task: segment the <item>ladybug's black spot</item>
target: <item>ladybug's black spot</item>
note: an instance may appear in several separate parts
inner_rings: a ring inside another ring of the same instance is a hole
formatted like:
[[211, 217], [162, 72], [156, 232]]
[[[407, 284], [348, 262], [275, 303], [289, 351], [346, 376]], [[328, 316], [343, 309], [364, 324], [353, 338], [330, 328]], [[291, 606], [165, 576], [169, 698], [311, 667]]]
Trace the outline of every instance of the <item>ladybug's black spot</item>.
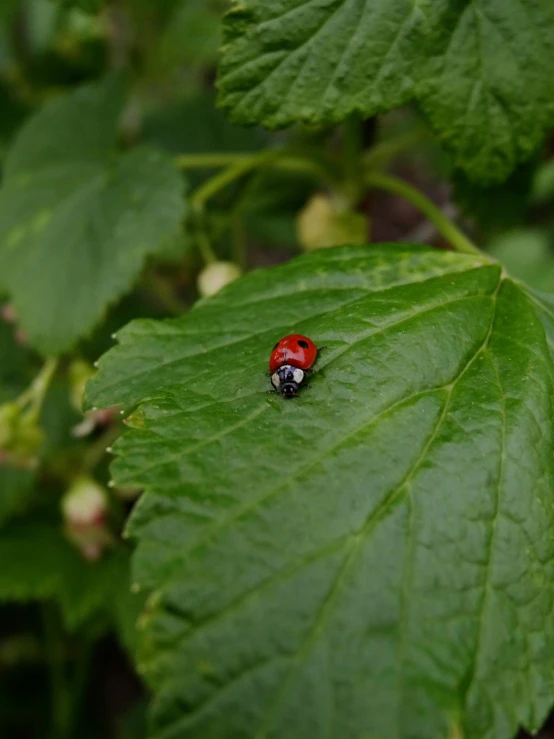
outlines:
[[299, 346], [305, 349], [306, 349], [310, 346], [309, 345], [306, 341], [302, 340], [299, 340], [298, 342]]
[[273, 351], [275, 351], [279, 345], [280, 343], [280, 341], [278, 341], [273, 348], [272, 352]]

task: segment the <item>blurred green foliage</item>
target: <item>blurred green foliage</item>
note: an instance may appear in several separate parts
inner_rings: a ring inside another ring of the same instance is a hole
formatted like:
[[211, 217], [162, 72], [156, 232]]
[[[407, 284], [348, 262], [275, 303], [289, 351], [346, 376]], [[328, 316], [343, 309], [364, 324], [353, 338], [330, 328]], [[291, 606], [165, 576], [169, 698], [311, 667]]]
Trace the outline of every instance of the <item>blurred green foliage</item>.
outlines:
[[[280, 132], [234, 126], [217, 106], [215, 84], [222, 35], [223, 0], [2, 0], [0, 7], [0, 165], [2, 169], [0, 288], [0, 527], [0, 736], [4, 739], [137, 738], [146, 735], [146, 694], [136, 673], [136, 620], [144, 605], [143, 594], [129, 591], [131, 546], [121, 534], [139, 490], [110, 486], [108, 448], [124, 428], [118, 408], [81, 411], [82, 390], [97, 357], [113, 344], [112, 335], [135, 317], [169, 317], [183, 313], [198, 300], [197, 276], [211, 259], [231, 260], [245, 270], [283, 261], [307, 248], [298, 220], [314, 197], [332, 197], [359, 235], [366, 228], [379, 240], [410, 240], [424, 228], [424, 242], [444, 246], [444, 236], [394, 195], [379, 195], [363, 183], [368, 170], [386, 170], [410, 180], [512, 273], [539, 290], [554, 290], [554, 164], [551, 138], [502, 182], [486, 187], [474, 183], [446, 153], [411, 106], [364, 121], [354, 120], [354, 131], [339, 124], [295, 125]], [[89, 106], [83, 122], [84, 98], [114, 75], [127, 79], [119, 110], [106, 113]], [[63, 503], [83, 475], [103, 491], [92, 508], [86, 498], [76, 519], [67, 514]], [[32, 220], [38, 211], [61, 211], [78, 190], [83, 200], [75, 212], [68, 210], [47, 239], [46, 222]], [[156, 149], [153, 173], [142, 160], [112, 189], [118, 162]], [[212, 187], [222, 167], [245, 166], [220, 187]], [[22, 226], [29, 227], [25, 252], [14, 253]], [[117, 233], [105, 257], [103, 275], [98, 245], [109, 243], [107, 233]], [[76, 114], [57, 120], [51, 112], [76, 103]], [[122, 204], [112, 222], [105, 217], [116, 196]], [[288, 156], [277, 165], [270, 159], [274, 150], [285, 150]], [[158, 218], [142, 217], [154, 200]], [[98, 197], [99, 180], [105, 183], [105, 198]], [[49, 358], [63, 351], [45, 375]], [[80, 260], [81, 274], [73, 261], [85, 244]], [[248, 169], [245, 160], [266, 162]], [[110, 128], [99, 146], [101, 128]], [[44, 178], [33, 188], [33, 176]]]

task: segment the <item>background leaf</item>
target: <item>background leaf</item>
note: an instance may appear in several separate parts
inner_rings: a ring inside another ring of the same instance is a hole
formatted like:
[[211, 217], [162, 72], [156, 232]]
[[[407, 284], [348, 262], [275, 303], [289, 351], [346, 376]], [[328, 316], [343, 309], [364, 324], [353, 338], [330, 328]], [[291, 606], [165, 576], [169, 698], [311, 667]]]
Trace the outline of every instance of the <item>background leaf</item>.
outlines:
[[528, 286], [524, 286], [525, 291], [534, 305], [538, 315], [544, 327], [546, 335], [547, 343], [554, 358], [554, 295], [534, 289]]
[[[132, 516], [131, 531], [139, 539], [134, 578], [151, 593], [143, 624], [142, 665], [156, 692], [154, 736], [166, 738], [239, 736], [388, 738], [458, 735], [473, 738], [512, 736], [519, 723], [535, 731], [551, 704], [554, 628], [551, 618], [554, 582], [552, 412], [553, 368], [543, 329], [525, 293], [487, 260], [406, 246], [329, 249], [241, 279], [179, 320], [134, 322], [119, 334], [120, 345], [107, 355], [89, 389], [90, 402], [100, 406], [124, 403], [131, 432], [118, 441], [114, 476], [120, 485], [139, 485], [147, 490]], [[275, 340], [292, 330], [305, 333], [328, 348], [318, 359], [318, 373], [297, 402], [267, 395], [266, 363]]]
[[7, 159], [3, 186], [0, 194], [0, 280], [11, 296], [21, 322], [33, 345], [44, 353], [57, 353], [69, 349], [81, 337], [90, 332], [109, 304], [128, 290], [140, 271], [147, 256], [162, 247], [165, 240], [176, 232], [184, 214], [181, 177], [168, 159], [154, 150], [138, 148], [120, 156], [114, 156], [116, 127], [123, 100], [123, 89], [119, 78], [108, 78], [104, 83], [81, 88], [67, 96], [55, 101], [35, 115], [19, 134]]
[[175, 8], [160, 41], [158, 64], [168, 67], [172, 64], [187, 61], [192, 62], [215, 63], [218, 57], [218, 52], [221, 41], [220, 36], [221, 18], [225, 4], [220, 0], [182, 0]]
[[318, 0], [286, 0], [268, 5], [248, 0], [235, 4], [227, 16], [219, 84], [221, 105], [240, 123], [261, 123], [271, 128], [291, 125], [298, 121], [313, 125], [341, 122], [353, 113], [368, 117], [415, 98], [443, 144], [452, 152], [455, 163], [474, 179], [487, 183], [502, 180], [537, 147], [545, 129], [554, 119], [554, 99], [547, 69], [554, 50], [550, 29], [554, 21], [554, 9], [548, 0], [534, 0], [524, 6], [517, 0], [477, 0], [473, 2], [386, 0], [371, 3]]
[[520, 279], [533, 288], [552, 292], [554, 288], [554, 262], [550, 236], [547, 231], [536, 229], [521, 229], [506, 232], [492, 241], [489, 247], [490, 253], [501, 262], [511, 275]]
[[60, 526], [48, 523], [27, 521], [23, 524], [13, 523], [3, 528], [0, 538], [0, 557], [11, 564], [0, 571], [0, 601], [28, 601], [54, 599], [59, 604], [68, 628], [74, 630], [92, 616], [109, 615], [117, 621], [120, 616], [119, 609], [125, 607], [118, 601], [122, 590], [125, 598], [129, 588], [128, 552], [123, 546], [106, 555], [98, 562], [88, 563], [66, 539]]
[[2, 360], [0, 364], [0, 403], [11, 400], [19, 394], [25, 387], [26, 382], [33, 378], [27, 366], [29, 358], [29, 352], [15, 341], [13, 326], [0, 319], [0, 356]]
[[19, 468], [5, 463], [0, 464], [0, 526], [13, 515], [24, 510], [28, 501], [32, 496], [35, 479], [34, 471], [30, 469]]
[[452, 173], [453, 185], [453, 198], [467, 217], [473, 218], [488, 235], [492, 234], [496, 235], [503, 230], [515, 228], [523, 222], [528, 212], [537, 166], [537, 160], [533, 158], [515, 169], [507, 180], [500, 184], [487, 187], [480, 187], [473, 182], [459, 170]]
[[[261, 149], [267, 141], [262, 129], [254, 128], [246, 129], [231, 125], [220, 110], [215, 107], [215, 95], [211, 92], [204, 92], [185, 96], [159, 111], [146, 114], [143, 127], [143, 136], [146, 142], [165, 149], [176, 154], [185, 154], [209, 151], [236, 152], [251, 152]], [[187, 175], [193, 188], [214, 170], [191, 170]]]
[[52, 0], [61, 6], [68, 8], [77, 8], [89, 13], [95, 13], [105, 4], [105, 0]]

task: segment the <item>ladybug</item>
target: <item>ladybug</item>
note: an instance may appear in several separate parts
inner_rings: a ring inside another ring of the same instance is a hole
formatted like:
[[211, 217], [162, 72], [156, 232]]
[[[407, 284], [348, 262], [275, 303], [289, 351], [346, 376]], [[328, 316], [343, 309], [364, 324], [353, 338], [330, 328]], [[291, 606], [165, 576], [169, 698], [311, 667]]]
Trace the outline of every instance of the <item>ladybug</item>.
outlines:
[[269, 374], [271, 378], [271, 383], [274, 389], [285, 397], [297, 397], [299, 388], [305, 380], [306, 373], [312, 371], [311, 368], [317, 357], [318, 349], [312, 340], [305, 336], [297, 334], [292, 334], [284, 337], [276, 343], [272, 351], [269, 362]]

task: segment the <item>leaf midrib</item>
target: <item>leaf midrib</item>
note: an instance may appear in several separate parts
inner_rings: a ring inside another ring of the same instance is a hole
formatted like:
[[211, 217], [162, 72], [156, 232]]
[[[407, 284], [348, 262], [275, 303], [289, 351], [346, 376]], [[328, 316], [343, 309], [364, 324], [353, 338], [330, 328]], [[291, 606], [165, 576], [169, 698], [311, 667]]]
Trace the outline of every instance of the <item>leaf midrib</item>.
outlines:
[[[353, 534], [342, 537], [345, 541], [345, 551], [350, 546], [352, 550], [346, 551], [344, 561], [338, 570], [310, 628], [299, 649], [286, 657], [292, 664], [263, 721], [255, 733], [255, 739], [264, 739], [272, 721], [286, 697], [300, 666], [327, 623], [328, 616], [345, 580], [356, 563], [358, 552], [376, 526], [384, 519], [390, 508], [402, 495], [419, 469], [438, 434], [446, 417], [454, 390], [462, 378], [476, 360], [488, 347], [494, 324], [496, 312], [492, 313], [488, 333], [481, 345], [453, 381], [443, 388], [436, 388], [420, 394], [435, 394], [440, 391], [447, 392], [440, 416], [417, 458], [399, 484], [393, 488], [367, 517], [362, 527]], [[215, 691], [204, 701], [172, 726], [172, 732], [177, 727], [182, 729], [193, 720], [207, 707], [218, 701], [229, 686], [244, 676], [242, 672], [233, 676], [232, 683], [227, 683]], [[270, 583], [265, 581], [219, 613], [209, 623], [225, 618], [231, 609], [241, 606], [246, 600]], [[200, 628], [189, 631], [179, 643], [184, 646], [198, 631], [205, 627], [206, 620]], [[270, 579], [271, 584], [286, 576], [287, 572], [280, 571]], [[492, 296], [495, 307], [502, 280], [500, 276], [496, 290]], [[396, 407], [408, 402], [410, 398], [403, 398], [395, 404]], [[159, 591], [165, 587], [172, 578], [170, 575], [164, 582]], [[402, 670], [398, 668], [399, 680], [403, 680]], [[278, 490], [290, 483], [291, 479], [279, 486]], [[405, 593], [406, 588], [404, 582], [400, 592]], [[333, 551], [331, 543], [325, 551]], [[402, 685], [398, 692], [401, 701]], [[399, 632], [402, 636], [403, 630], [400, 623]], [[188, 555], [195, 549], [196, 545], [186, 554]], [[309, 466], [318, 463], [319, 458]], [[399, 647], [399, 655], [402, 656], [402, 651]], [[293, 570], [299, 568], [297, 563]], [[390, 412], [391, 407], [384, 412]]]
[[[374, 529], [386, 516], [391, 507], [402, 495], [419, 469], [438, 434], [446, 417], [454, 389], [479, 356], [485, 352], [489, 344], [495, 320], [498, 294], [503, 280], [499, 274], [499, 282], [492, 297], [494, 305], [488, 332], [484, 340], [453, 381], [444, 387], [430, 390], [424, 394], [435, 394], [441, 391], [446, 391], [446, 398], [440, 415], [422, 450], [400, 483], [391, 490], [367, 517], [362, 527], [357, 531], [344, 537], [346, 541], [345, 550], [350, 545], [352, 550], [346, 552], [344, 561], [337, 572], [310, 628], [299, 649], [287, 657], [293, 662], [263, 721], [255, 733], [255, 739], [264, 739], [272, 721], [286, 696], [299, 668], [303, 664], [303, 660], [325, 626], [333, 605], [340, 590], [357, 559], [357, 555], [361, 546]], [[217, 701], [229, 686], [228, 682], [211, 694], [207, 700], [200, 704], [173, 725], [172, 730], [177, 727], [183, 728], [202, 711], [208, 706]], [[185, 645], [198, 630], [194, 629], [186, 634], [180, 644]], [[226, 616], [228, 612], [227, 608], [217, 614], [217, 620]], [[270, 495], [290, 483], [290, 477], [284, 484], [273, 490]], [[284, 575], [282, 571], [270, 579], [274, 582]], [[162, 591], [173, 577], [169, 576], [159, 590]], [[259, 586], [249, 591], [248, 598], [258, 591]], [[403, 672], [398, 668], [399, 681], [403, 681]], [[198, 543], [186, 553], [189, 554], [202, 544]], [[243, 510], [239, 515], [233, 518], [230, 523], [247, 512]], [[394, 405], [410, 402], [405, 398]], [[402, 694], [402, 683], [398, 692], [400, 701]], [[405, 593], [406, 587], [403, 581], [401, 592]], [[233, 677], [233, 682], [240, 678], [240, 674]], [[237, 601], [244, 601], [246, 596], [241, 596]], [[399, 633], [404, 632], [399, 622]], [[266, 501], [267, 496], [257, 502]], [[318, 463], [319, 458], [309, 466]], [[210, 538], [209, 534], [201, 543]], [[256, 508], [257, 504], [248, 508]], [[402, 657], [402, 649], [398, 654]], [[293, 475], [302, 474], [307, 470]], [[390, 412], [390, 408], [384, 412]]]

